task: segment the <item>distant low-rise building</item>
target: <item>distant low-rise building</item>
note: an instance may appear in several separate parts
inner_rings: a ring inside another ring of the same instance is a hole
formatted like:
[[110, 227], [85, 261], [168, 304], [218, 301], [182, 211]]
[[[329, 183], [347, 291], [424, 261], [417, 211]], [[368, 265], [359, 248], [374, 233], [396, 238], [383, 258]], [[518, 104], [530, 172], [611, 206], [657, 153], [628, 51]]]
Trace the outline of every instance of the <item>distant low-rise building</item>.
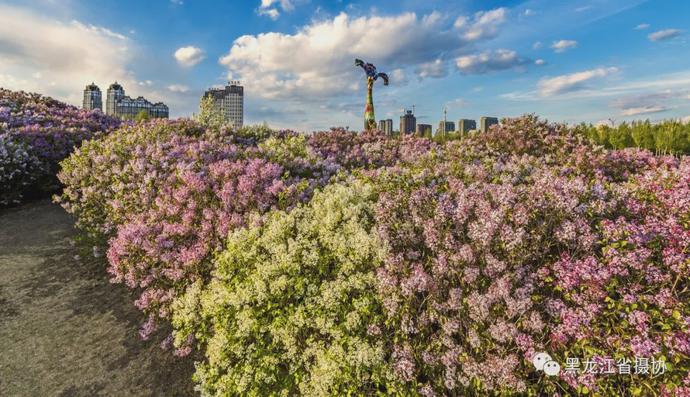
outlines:
[[415, 133], [416, 127], [416, 118], [411, 110], [406, 110], [404, 114], [400, 118], [400, 135], [406, 134], [410, 134]]
[[152, 118], [169, 118], [169, 110], [168, 106], [161, 102], [153, 103], [140, 96], [135, 99], [125, 95], [124, 89], [119, 83], [115, 82], [109, 86], [107, 91], [106, 106], [106, 114], [126, 119], [134, 119], [139, 113], [143, 112]]
[[470, 132], [472, 130], [476, 130], [476, 121], [471, 119], [460, 119], [458, 122], [458, 126], [457, 130], [462, 134], [466, 134]]
[[432, 125], [430, 124], [417, 124], [416, 127], [416, 134], [420, 136], [431, 136], [432, 134]]
[[379, 120], [379, 130], [380, 130], [386, 134], [390, 136], [393, 132], [393, 120], [391, 119], [387, 119], [383, 120]]
[[211, 88], [206, 91], [201, 99], [209, 97], [213, 98], [215, 108], [219, 110], [222, 114], [225, 122], [231, 124], [234, 129], [240, 129], [243, 125], [243, 103], [244, 95], [243, 86], [241, 86], [239, 81], [231, 81], [223, 88]]
[[102, 94], [100, 88], [92, 82], [92, 83], [86, 86], [83, 92], [83, 109], [88, 110], [102, 110]]
[[495, 117], [491, 117], [485, 116], [480, 118], [480, 131], [483, 133], [487, 132], [492, 125], [497, 125], [499, 122], [497, 118]]

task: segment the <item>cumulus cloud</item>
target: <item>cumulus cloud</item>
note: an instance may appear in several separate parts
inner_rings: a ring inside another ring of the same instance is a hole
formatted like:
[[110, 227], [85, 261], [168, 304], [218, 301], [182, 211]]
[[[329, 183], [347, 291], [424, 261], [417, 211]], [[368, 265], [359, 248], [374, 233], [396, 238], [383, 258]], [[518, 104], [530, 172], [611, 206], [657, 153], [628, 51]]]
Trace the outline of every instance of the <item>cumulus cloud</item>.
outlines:
[[191, 46], [186, 46], [180, 48], [175, 51], [174, 56], [178, 63], [183, 66], [187, 67], [191, 67], [199, 63], [205, 58], [205, 54], [203, 50], [197, 47]]
[[671, 39], [676, 37], [680, 35], [682, 31], [678, 29], [663, 29], [665, 30], [660, 30], [652, 33], [648, 35], [649, 40], [654, 41], [662, 41]]
[[169, 91], [173, 92], [184, 93], [188, 92], [189, 91], [189, 87], [185, 85], [177, 84], [172, 84], [167, 87]]
[[415, 72], [420, 79], [431, 77], [432, 78], [439, 78], [446, 77], [448, 73], [447, 63], [439, 58], [434, 61], [420, 64], [415, 70]]
[[526, 60], [520, 58], [516, 51], [504, 49], [499, 49], [494, 51], [488, 51], [477, 54], [457, 57], [455, 61], [457, 69], [466, 74], [479, 74], [508, 69], [525, 64]]
[[276, 9], [274, 8], [270, 8], [272, 9], [259, 9], [258, 14], [259, 12], [259, 15], [267, 16], [273, 20], [277, 20], [280, 16], [280, 12]]
[[532, 48], [536, 50], [536, 49], [540, 49], [542, 47], [542, 43], [539, 41], [533, 43]]
[[83, 86], [93, 81], [99, 84], [108, 84], [115, 80], [135, 86], [136, 82], [126, 70], [127, 64], [132, 58], [131, 41], [125, 36], [102, 27], [82, 23], [78, 21], [64, 22], [55, 20], [21, 7], [0, 4], [0, 86], [11, 89], [40, 92], [74, 104], [80, 104]]
[[539, 81], [537, 85], [540, 95], [546, 97], [573, 91], [583, 88], [586, 84], [588, 82], [594, 79], [605, 77], [618, 71], [618, 69], [614, 67], [609, 67], [607, 68], [599, 68], [575, 73], [558, 76], [550, 78], [544, 78]]
[[646, 23], [640, 23], [642, 24], [638, 24], [635, 28], [635, 30], [642, 30], [646, 29], [650, 27], [650, 25]]
[[312, 99], [355, 91], [358, 85], [352, 83], [363, 79], [363, 72], [354, 66], [354, 59], [359, 58], [375, 64], [384, 72], [391, 72], [390, 68], [418, 67], [419, 71], [430, 75], [439, 73], [440, 65], [422, 65], [432, 59], [439, 59], [441, 55], [456, 56], [468, 51], [476, 41], [491, 37], [503, 19], [506, 10], [499, 9], [476, 14], [462, 24], [444, 29], [444, 17], [436, 12], [419, 17], [414, 13], [409, 12], [393, 16], [352, 17], [343, 12], [331, 19], [311, 22], [293, 34], [273, 32], [241, 36], [234, 41], [228, 53], [219, 59], [220, 63], [228, 68], [229, 77], [241, 79], [249, 90], [264, 98]]
[[259, 15], [267, 16], [273, 20], [277, 20], [280, 15], [280, 11], [278, 9], [278, 5], [284, 11], [290, 11], [294, 9], [294, 3], [290, 0], [261, 0], [260, 5], [257, 11]]
[[542, 59], [536, 59], [534, 63], [535, 63], [535, 65], [541, 66], [545, 64], [545, 61]]
[[460, 31], [464, 38], [469, 41], [472, 41], [496, 37], [498, 33], [498, 28], [506, 19], [507, 10], [504, 8], [500, 8], [488, 11], [482, 11], [478, 12], [471, 18], [463, 16], [457, 18], [454, 24], [455, 28]]
[[571, 40], [559, 40], [552, 43], [551, 47], [555, 52], [560, 53], [564, 52], [569, 49], [574, 48], [577, 46], [577, 41]]

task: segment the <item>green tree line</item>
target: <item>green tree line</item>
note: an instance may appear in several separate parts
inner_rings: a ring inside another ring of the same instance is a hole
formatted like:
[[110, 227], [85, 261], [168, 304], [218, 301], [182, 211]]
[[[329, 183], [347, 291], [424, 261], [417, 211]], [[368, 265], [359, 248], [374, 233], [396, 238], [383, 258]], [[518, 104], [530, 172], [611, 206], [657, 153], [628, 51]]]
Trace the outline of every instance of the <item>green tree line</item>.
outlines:
[[595, 126], [583, 123], [575, 127], [576, 131], [586, 136], [595, 142], [608, 148], [617, 149], [632, 147], [647, 149], [658, 154], [690, 154], [690, 123], [685, 123], [675, 120], [668, 120], [658, 123], [652, 123], [648, 120], [629, 123], [625, 122], [613, 127], [605, 125]]

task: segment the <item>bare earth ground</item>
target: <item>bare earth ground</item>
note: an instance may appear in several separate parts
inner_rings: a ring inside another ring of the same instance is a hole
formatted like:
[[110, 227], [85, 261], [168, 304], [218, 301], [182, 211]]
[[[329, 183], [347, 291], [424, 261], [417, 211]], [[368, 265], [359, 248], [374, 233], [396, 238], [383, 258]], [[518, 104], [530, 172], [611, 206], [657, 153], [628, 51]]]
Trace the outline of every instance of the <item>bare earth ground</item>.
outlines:
[[69, 244], [74, 233], [70, 217], [58, 206], [42, 200], [16, 208], [0, 210], [0, 397], [33, 396], [193, 396], [191, 377], [193, 368], [190, 360], [179, 359], [160, 349], [157, 343], [140, 341], [137, 334], [143, 315], [133, 306], [131, 294], [122, 286], [109, 284], [102, 261], [74, 259], [78, 251]]

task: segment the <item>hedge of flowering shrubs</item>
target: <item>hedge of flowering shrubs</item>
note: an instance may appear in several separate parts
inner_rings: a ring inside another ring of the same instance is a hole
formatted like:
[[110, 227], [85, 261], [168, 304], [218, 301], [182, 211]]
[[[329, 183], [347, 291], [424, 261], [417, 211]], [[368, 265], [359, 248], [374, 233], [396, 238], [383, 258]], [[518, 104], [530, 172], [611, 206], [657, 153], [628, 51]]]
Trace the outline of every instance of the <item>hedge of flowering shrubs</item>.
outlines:
[[119, 121], [96, 111], [84, 111], [38, 94], [11, 91], [0, 88], [0, 206], [19, 202], [24, 194], [43, 194], [52, 192], [59, 187], [55, 176], [58, 170], [58, 163], [66, 157], [83, 141], [107, 132], [118, 126]]
[[[84, 145], [63, 163], [60, 178], [66, 186], [60, 201], [95, 244], [105, 244], [112, 279], [140, 292], [136, 304], [148, 315], [140, 334], [146, 338], [161, 324], [171, 324], [175, 354], [200, 357], [194, 377], [203, 396], [330, 396], [353, 395], [446, 396], [635, 395], [690, 396], [690, 160], [631, 149], [612, 151], [591, 144], [573, 130], [527, 116], [506, 121], [488, 133], [439, 144], [420, 137], [390, 138], [377, 133], [323, 132], [308, 136], [262, 129], [231, 131], [187, 121], [159, 121], [127, 127]], [[665, 361], [664, 374], [606, 375], [563, 370], [555, 377], [534, 369], [532, 357], [545, 351], [564, 368], [569, 357], [600, 364], [626, 362], [638, 357]]]

